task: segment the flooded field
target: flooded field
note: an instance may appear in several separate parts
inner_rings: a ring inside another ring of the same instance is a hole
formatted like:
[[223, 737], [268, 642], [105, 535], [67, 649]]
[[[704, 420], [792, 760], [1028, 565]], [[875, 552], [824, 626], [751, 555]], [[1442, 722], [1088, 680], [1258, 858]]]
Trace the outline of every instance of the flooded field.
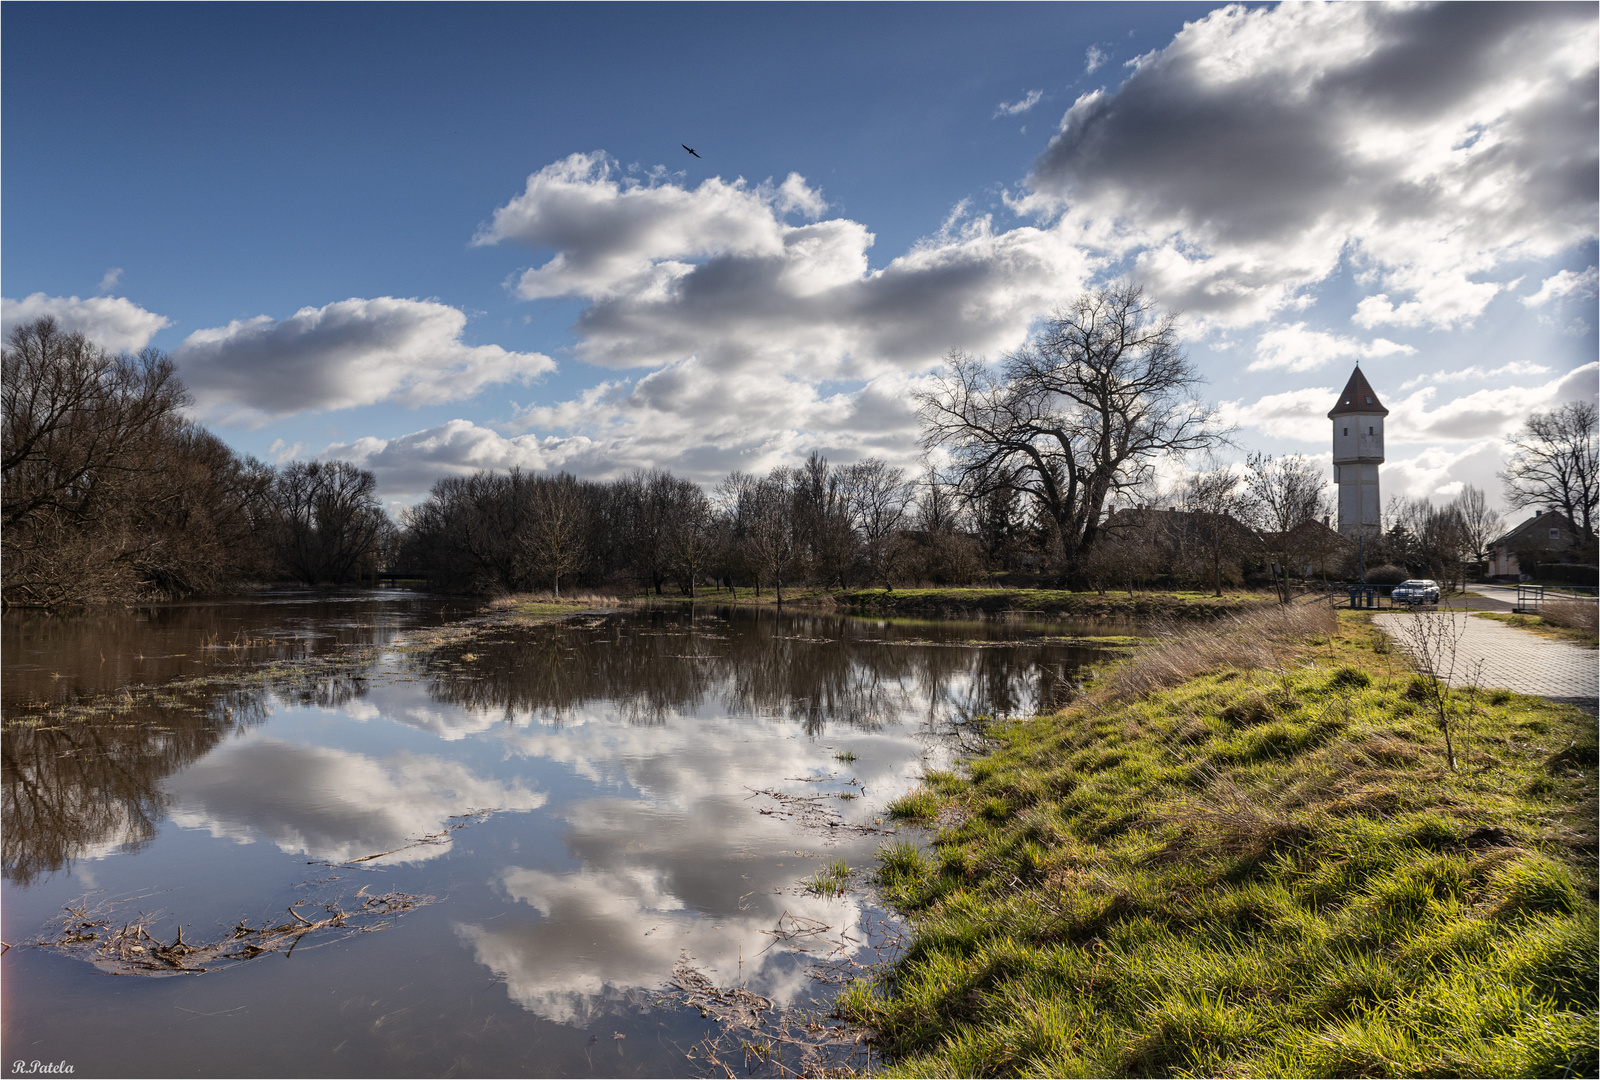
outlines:
[[595, 612], [539, 627], [452, 634], [470, 605], [389, 590], [340, 596], [288, 594], [67, 618], [4, 616], [4, 1040], [7, 1060], [70, 1064], [74, 1075], [706, 1075], [711, 1055], [754, 1073], [793, 1073], [802, 1051], [864, 1069], [868, 1051], [822, 1022], [839, 984], [892, 950], [901, 928], [873, 903], [864, 875], [888, 830], [883, 807], [951, 754], [954, 738], [974, 715], [1019, 715], [1070, 696], [1084, 668], [1106, 654], [1064, 640], [1062, 623], [894, 623], [801, 613], [713, 607]]

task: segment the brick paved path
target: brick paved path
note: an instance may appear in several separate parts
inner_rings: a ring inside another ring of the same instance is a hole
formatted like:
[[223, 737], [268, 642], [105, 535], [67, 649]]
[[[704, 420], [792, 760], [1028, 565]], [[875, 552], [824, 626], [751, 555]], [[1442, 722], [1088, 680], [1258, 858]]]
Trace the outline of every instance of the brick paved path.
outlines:
[[1453, 620], [1460, 629], [1454, 668], [1449, 680], [1452, 686], [1473, 682], [1481, 664], [1480, 686], [1498, 688], [1570, 702], [1595, 713], [1600, 689], [1600, 652], [1519, 628], [1461, 613], [1443, 612], [1433, 616], [1394, 612], [1374, 615], [1374, 624], [1380, 627], [1404, 649], [1407, 640], [1403, 629], [1410, 620], [1429, 617]]

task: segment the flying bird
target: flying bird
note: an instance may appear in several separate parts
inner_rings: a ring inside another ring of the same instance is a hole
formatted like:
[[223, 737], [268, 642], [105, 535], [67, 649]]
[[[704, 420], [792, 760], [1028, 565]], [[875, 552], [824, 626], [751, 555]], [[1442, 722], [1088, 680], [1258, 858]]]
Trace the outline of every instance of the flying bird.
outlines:
[[694, 149], [689, 147], [685, 144], [680, 144], [686, 151], [697, 158], [701, 157]]

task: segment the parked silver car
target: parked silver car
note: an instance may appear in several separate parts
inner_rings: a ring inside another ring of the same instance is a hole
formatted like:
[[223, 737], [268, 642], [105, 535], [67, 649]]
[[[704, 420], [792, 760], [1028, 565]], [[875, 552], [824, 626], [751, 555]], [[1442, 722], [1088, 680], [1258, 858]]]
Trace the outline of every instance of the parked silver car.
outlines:
[[1392, 602], [1397, 605], [1402, 604], [1416, 606], [1425, 604], [1436, 605], [1440, 597], [1440, 588], [1437, 582], [1430, 579], [1409, 579], [1394, 588], [1391, 595]]

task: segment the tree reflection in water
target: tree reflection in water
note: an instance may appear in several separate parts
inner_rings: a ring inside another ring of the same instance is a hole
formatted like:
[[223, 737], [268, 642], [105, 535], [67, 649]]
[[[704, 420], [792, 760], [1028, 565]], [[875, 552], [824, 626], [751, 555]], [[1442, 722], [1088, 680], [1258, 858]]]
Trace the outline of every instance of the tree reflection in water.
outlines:
[[[346, 661], [341, 646], [383, 644], [399, 623], [311, 610], [294, 631], [261, 638], [255, 657], [204, 651], [239, 621], [220, 609], [195, 608], [182, 627], [118, 616], [28, 627], [30, 648], [23, 648], [19, 622], [7, 623], [7, 727], [0, 752], [3, 761], [4, 877], [23, 886], [83, 858], [147, 844], [171, 808], [165, 781], [204, 758], [227, 737], [263, 723], [276, 704], [340, 708], [366, 695], [372, 682], [424, 672], [432, 699], [507, 722], [555, 725], [590, 702], [608, 702], [622, 720], [639, 726], [666, 725], [676, 715], [714, 709], [727, 716], [757, 716], [796, 726], [811, 739], [837, 724], [856, 731], [874, 731], [895, 717], [921, 717], [932, 732], [956, 717], [1020, 715], [1070, 696], [1077, 666], [1098, 659], [1098, 651], [964, 638], [973, 628], [931, 625], [906, 628], [832, 616], [756, 609], [647, 610], [495, 633], [419, 657], [381, 658], [374, 649], [358, 650]], [[111, 706], [84, 719], [46, 719], [30, 727], [25, 692], [50, 705], [98, 700]], [[239, 678], [163, 692], [158, 684], [195, 676], [237, 671]], [[101, 672], [105, 641], [119, 642], [113, 676]], [[145, 661], [126, 635], [141, 632], [148, 648], [165, 650]], [[46, 655], [65, 677], [48, 681], [37, 658]], [[268, 668], [249, 662], [269, 659], [302, 661]], [[105, 696], [105, 691], [136, 687], [133, 697]]]
[[962, 636], [961, 628], [915, 627], [915, 633], [850, 618], [757, 609], [720, 609], [710, 614], [655, 610], [572, 624], [551, 625], [442, 650], [429, 660], [431, 696], [479, 715], [498, 713], [506, 723], [532, 721], [555, 726], [588, 702], [608, 701], [630, 722], [642, 725], [664, 724], [674, 715], [714, 708], [727, 715], [760, 716], [796, 723], [808, 737], [821, 737], [830, 725], [873, 731], [893, 717], [920, 716], [933, 723], [951, 715], [1024, 715], [1041, 703], [1062, 704], [1073, 696], [1077, 669], [1102, 657], [1101, 650], [1055, 646], [1046, 651], [1026, 642], [975, 642]]

